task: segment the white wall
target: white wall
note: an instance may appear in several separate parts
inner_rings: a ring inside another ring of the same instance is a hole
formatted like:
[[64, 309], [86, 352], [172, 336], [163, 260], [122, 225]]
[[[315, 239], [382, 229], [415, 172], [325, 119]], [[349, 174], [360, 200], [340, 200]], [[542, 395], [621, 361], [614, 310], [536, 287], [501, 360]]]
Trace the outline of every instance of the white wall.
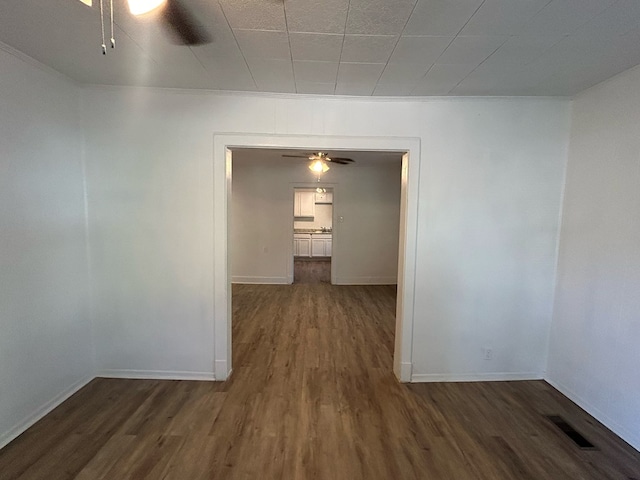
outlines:
[[[569, 124], [569, 102], [555, 99], [443, 99], [424, 101], [233, 95], [95, 87], [84, 91], [84, 108], [87, 118], [87, 160], [91, 221], [91, 240], [95, 271], [98, 360], [100, 368], [116, 373], [157, 371], [196, 375], [212, 373], [213, 319], [213, 204], [212, 167], [214, 132], [420, 137], [422, 144], [419, 195], [419, 219], [413, 359], [415, 380], [543, 377], [552, 306], [560, 200]], [[486, 346], [493, 348], [494, 360], [482, 361], [482, 350]], [[358, 213], [347, 211], [345, 219]]]
[[640, 70], [636, 68], [582, 93], [574, 100], [558, 271], [555, 307], [550, 349], [548, 378], [554, 385], [638, 449], [640, 445], [640, 245]]
[[91, 327], [88, 305], [88, 275], [85, 238], [83, 180], [81, 157], [82, 141], [79, 102], [79, 88], [57, 75], [28, 63], [0, 46], [0, 196], [0, 366], [0, 448], [55, 404], [93, 376]]
[[[232, 274], [234, 281], [280, 283], [288, 283], [292, 258], [293, 185], [317, 181], [304, 162], [281, 158], [279, 154], [266, 151], [260, 154], [244, 150], [233, 154], [232, 223], [230, 246], [232, 253]], [[335, 166], [323, 176], [322, 181], [335, 185], [335, 213], [345, 220], [333, 226], [333, 267], [336, 284], [395, 284], [397, 276], [400, 199], [400, 154], [398, 160], [385, 163], [367, 164], [363, 161], [357, 165]], [[305, 222], [294, 222], [299, 226]]]

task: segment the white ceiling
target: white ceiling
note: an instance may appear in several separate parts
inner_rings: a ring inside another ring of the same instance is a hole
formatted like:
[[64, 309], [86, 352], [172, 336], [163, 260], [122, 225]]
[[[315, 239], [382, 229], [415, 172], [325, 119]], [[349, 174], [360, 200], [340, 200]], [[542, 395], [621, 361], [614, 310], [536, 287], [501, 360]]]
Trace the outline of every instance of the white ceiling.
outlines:
[[0, 41], [81, 82], [96, 84], [337, 95], [427, 96], [432, 95], [571, 95], [640, 63], [640, 0], [183, 0], [214, 37], [212, 44], [193, 47], [174, 45], [155, 19], [134, 18], [129, 14], [124, 0], [114, 0], [116, 49], [103, 56], [100, 50], [100, 16], [98, 7], [88, 7], [77, 0], [1, 0], [0, 5]]

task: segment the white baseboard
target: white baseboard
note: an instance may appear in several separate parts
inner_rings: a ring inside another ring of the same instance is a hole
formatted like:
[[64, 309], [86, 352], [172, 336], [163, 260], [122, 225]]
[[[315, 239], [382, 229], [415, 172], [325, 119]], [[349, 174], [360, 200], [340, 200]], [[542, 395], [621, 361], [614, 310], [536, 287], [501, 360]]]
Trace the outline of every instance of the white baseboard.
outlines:
[[411, 377], [411, 382], [416, 383], [441, 382], [472, 382], [495, 381], [507, 381], [530, 380], [540, 380], [544, 378], [540, 372], [520, 372], [514, 373], [510, 372], [506, 373], [497, 372], [495, 373], [482, 373], [460, 374], [413, 374]]
[[289, 284], [288, 277], [273, 277], [251, 276], [232, 276], [232, 283], [247, 284]]
[[94, 379], [96, 377], [88, 376], [74, 383], [50, 400], [38, 408], [33, 412], [19, 422], [7, 432], [0, 434], [0, 449], [4, 447], [46, 415]]
[[401, 363], [400, 364], [400, 376], [399, 381], [404, 383], [408, 383], [412, 381], [412, 363], [408, 362], [403, 362]]
[[215, 375], [211, 372], [168, 371], [146, 370], [125, 370], [108, 369], [99, 371], [95, 377], [108, 378], [146, 379], [155, 380], [190, 380], [215, 381]]
[[636, 450], [640, 451], [640, 433], [635, 433], [630, 431], [599, 409], [564, 385], [555, 382], [545, 377], [544, 380], [600, 422], [621, 438]]
[[335, 278], [335, 284], [338, 285], [397, 285], [397, 276], [364, 276], [342, 277], [340, 276]]
[[214, 360], [214, 366], [215, 378], [220, 381], [225, 381], [230, 377], [231, 373], [228, 369], [227, 359], [221, 360]]

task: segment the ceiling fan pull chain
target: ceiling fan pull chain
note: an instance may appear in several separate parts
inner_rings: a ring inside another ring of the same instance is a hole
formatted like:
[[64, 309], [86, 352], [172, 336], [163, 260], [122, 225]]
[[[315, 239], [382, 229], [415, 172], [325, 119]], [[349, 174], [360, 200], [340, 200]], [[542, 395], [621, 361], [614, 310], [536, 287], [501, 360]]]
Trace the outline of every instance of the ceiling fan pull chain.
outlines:
[[106, 55], [105, 35], [104, 26], [104, 17], [103, 0], [100, 0], [100, 12], [101, 24], [102, 42], [101, 46], [103, 55]]
[[113, 7], [113, 0], [110, 0], [110, 18], [111, 36], [110, 40], [111, 44], [111, 48], [114, 49], [115, 47], [114, 28]]

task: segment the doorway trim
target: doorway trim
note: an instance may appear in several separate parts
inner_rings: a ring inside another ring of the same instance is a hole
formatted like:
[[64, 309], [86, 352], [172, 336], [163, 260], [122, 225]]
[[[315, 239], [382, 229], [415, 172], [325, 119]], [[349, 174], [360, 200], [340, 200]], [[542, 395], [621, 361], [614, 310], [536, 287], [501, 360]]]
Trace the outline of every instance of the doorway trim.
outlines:
[[[331, 189], [333, 197], [332, 204], [332, 249], [335, 253], [336, 239], [337, 233], [336, 224], [338, 223], [335, 205], [336, 199], [340, 195], [336, 193], [339, 189], [339, 185], [335, 183], [301, 182], [290, 183], [290, 199], [292, 199], [296, 189], [301, 188], [316, 188], [319, 186]], [[294, 280], [294, 269], [295, 261], [293, 247], [292, 245], [288, 256], [289, 260], [287, 267], [287, 279], [291, 285]], [[334, 261], [335, 255], [332, 254], [331, 258], [330, 277], [330, 284], [336, 285], [337, 266]], [[292, 239], [295, 234], [295, 219], [292, 218], [290, 229]]]
[[214, 220], [213, 243], [213, 292], [214, 374], [216, 381], [226, 380], [232, 372], [231, 339], [231, 277], [228, 241], [231, 202], [232, 150], [238, 148], [313, 149], [328, 150], [403, 151], [401, 181], [401, 207], [400, 218], [395, 341], [393, 368], [396, 377], [402, 382], [410, 382], [412, 374], [412, 360], [417, 236], [418, 228], [418, 194], [421, 148], [420, 139], [413, 137], [377, 137], [305, 135], [247, 134], [220, 133], [213, 136], [213, 210]]

